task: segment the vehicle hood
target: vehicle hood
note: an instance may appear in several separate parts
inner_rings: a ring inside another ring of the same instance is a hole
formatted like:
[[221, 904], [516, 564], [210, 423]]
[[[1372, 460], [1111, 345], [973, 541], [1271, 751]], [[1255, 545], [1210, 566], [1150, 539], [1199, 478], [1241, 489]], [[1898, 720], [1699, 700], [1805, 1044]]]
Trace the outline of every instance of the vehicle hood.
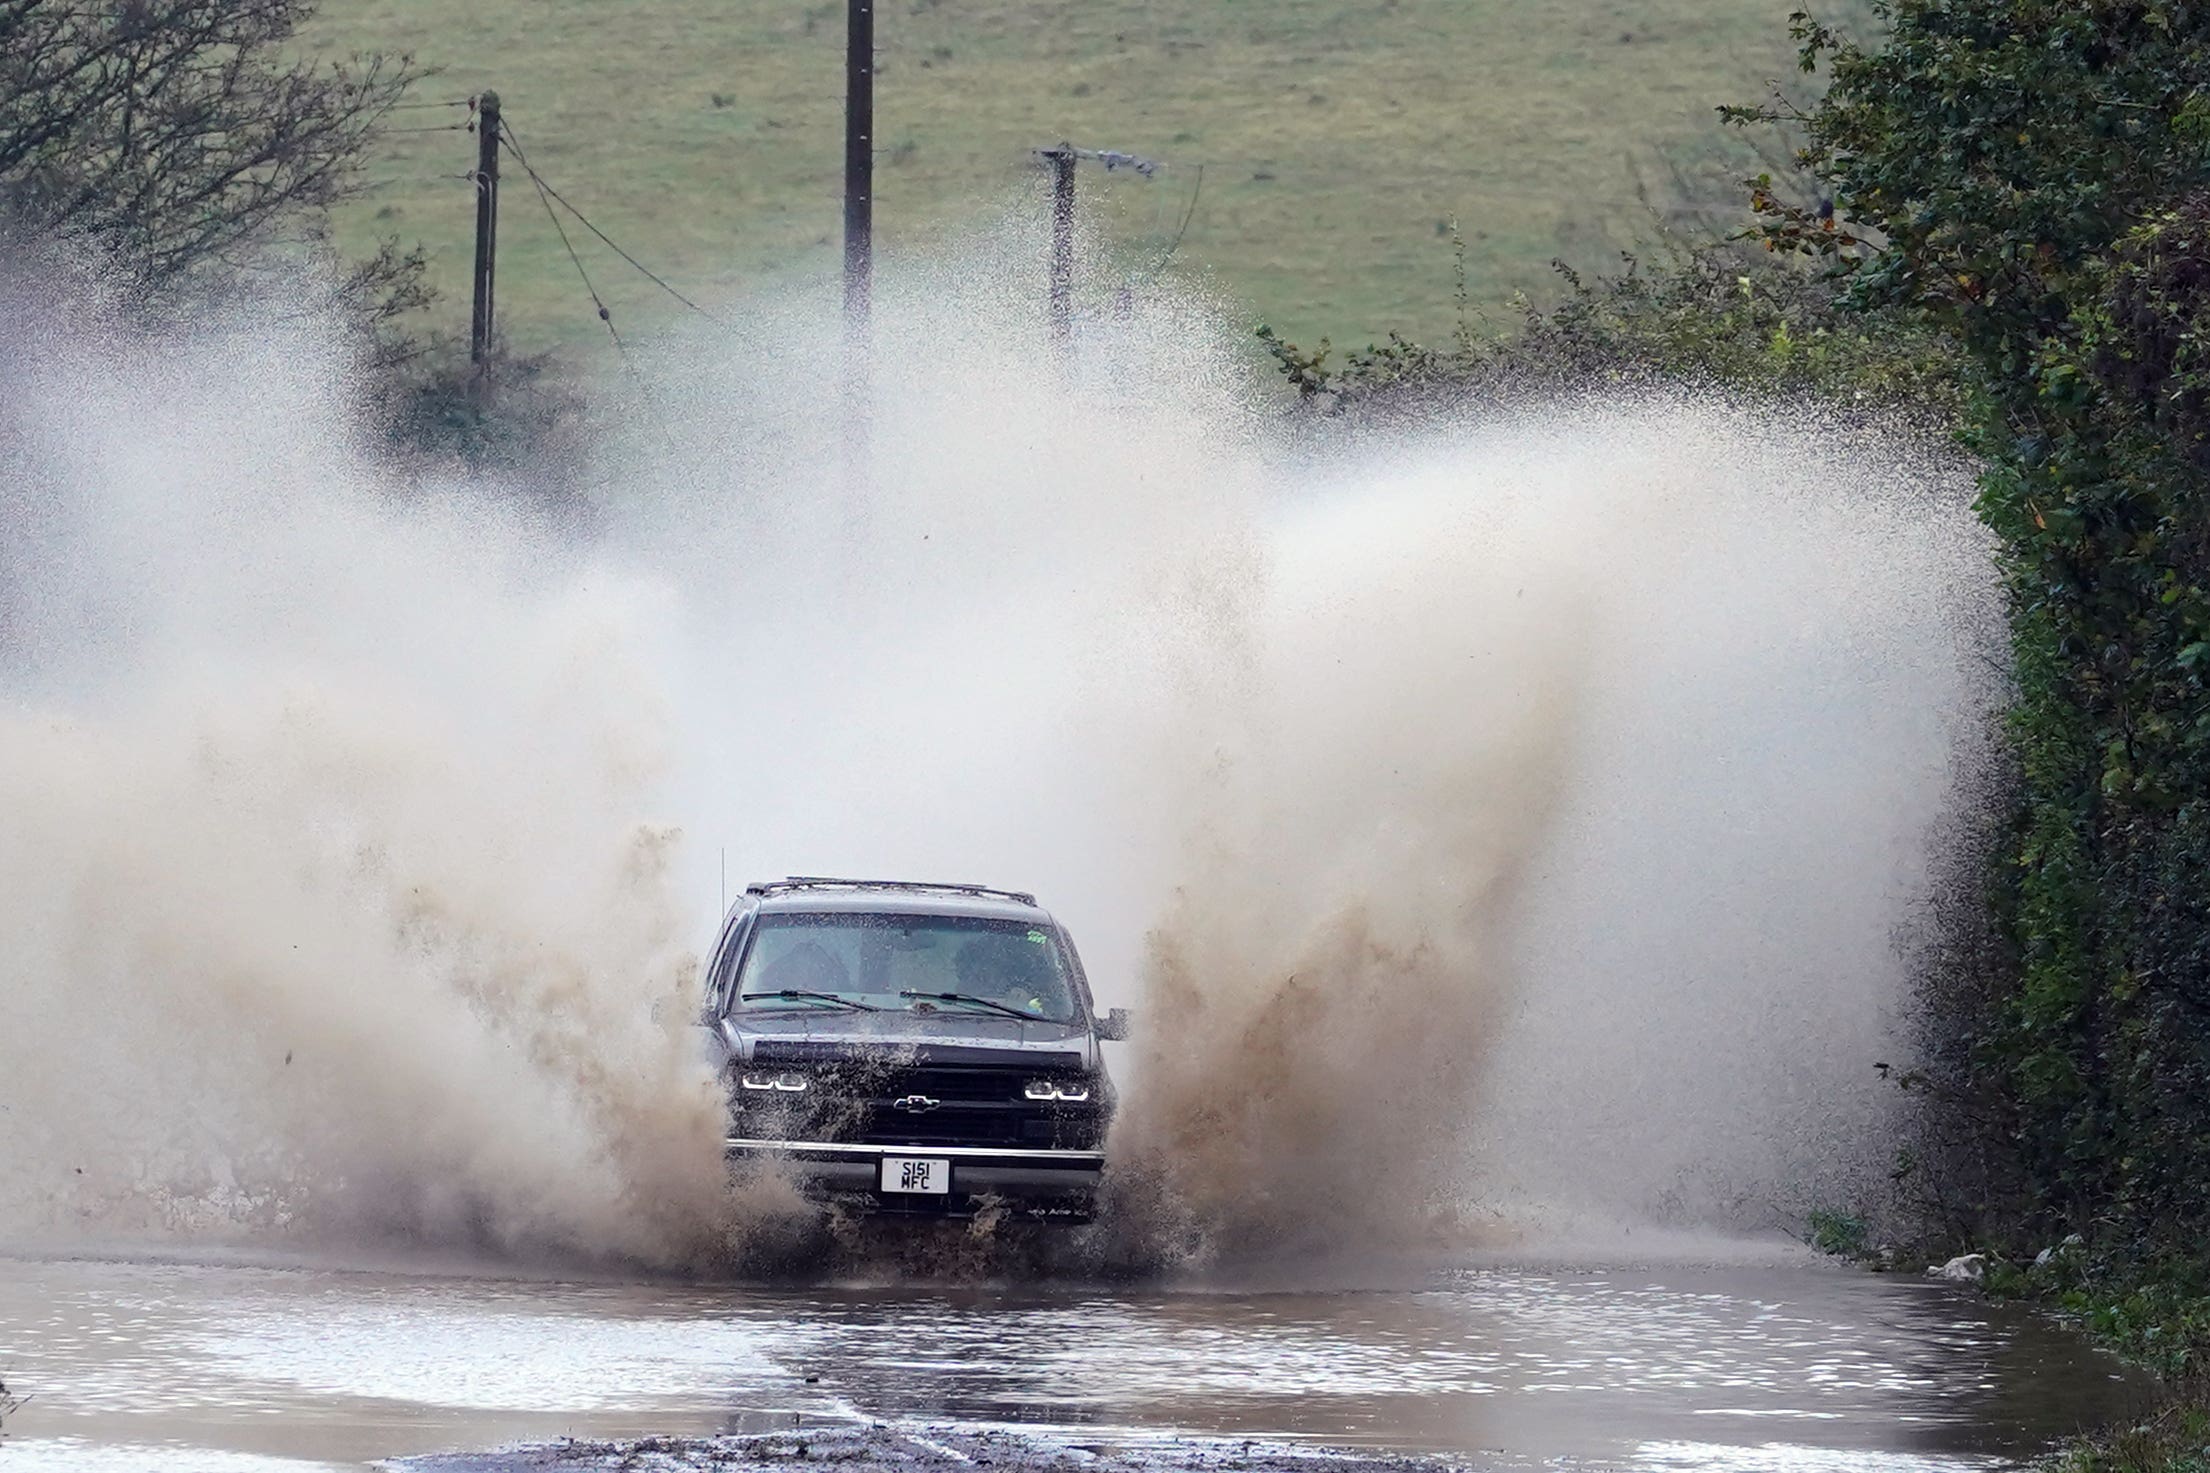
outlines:
[[723, 1018], [718, 1025], [733, 1057], [742, 1062], [803, 1061], [879, 1053], [909, 1055], [917, 1062], [1019, 1065], [1095, 1069], [1098, 1062], [1096, 1044], [1087, 1024], [1027, 1020], [980, 1012], [946, 1010], [932, 1013], [741, 1013]]

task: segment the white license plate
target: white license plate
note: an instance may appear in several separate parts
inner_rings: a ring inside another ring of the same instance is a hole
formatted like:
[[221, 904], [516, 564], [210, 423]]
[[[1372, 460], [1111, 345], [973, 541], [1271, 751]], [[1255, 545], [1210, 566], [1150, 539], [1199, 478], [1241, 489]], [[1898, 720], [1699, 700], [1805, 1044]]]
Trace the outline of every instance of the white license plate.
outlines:
[[884, 1193], [946, 1195], [949, 1191], [950, 1163], [947, 1159], [895, 1157], [885, 1156], [881, 1162], [880, 1187]]

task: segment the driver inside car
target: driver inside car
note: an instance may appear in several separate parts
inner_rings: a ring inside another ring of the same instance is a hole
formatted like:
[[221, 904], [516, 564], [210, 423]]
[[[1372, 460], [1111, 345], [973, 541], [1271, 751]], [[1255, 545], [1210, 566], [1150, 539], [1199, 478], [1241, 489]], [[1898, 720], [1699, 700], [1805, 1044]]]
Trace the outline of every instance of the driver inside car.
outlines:
[[1023, 957], [1009, 947], [1021, 944], [996, 936], [966, 941], [955, 954], [953, 965], [959, 979], [959, 990], [1023, 1011], [1043, 1015], [1046, 1004]]

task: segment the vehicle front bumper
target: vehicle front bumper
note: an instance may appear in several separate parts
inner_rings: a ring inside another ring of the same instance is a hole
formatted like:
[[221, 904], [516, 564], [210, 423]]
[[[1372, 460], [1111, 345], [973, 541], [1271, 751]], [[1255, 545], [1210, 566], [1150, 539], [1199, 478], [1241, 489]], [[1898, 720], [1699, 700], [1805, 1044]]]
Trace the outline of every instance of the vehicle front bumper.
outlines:
[[[1092, 1214], [1104, 1167], [1104, 1152], [1093, 1150], [933, 1145], [908, 1145], [732, 1138], [725, 1139], [725, 1156], [733, 1162], [759, 1161], [793, 1180], [810, 1195], [880, 1211], [970, 1215], [991, 1199], [1016, 1212], [1042, 1217], [1087, 1219]], [[918, 1196], [880, 1191], [881, 1163], [886, 1156], [943, 1159], [950, 1161], [950, 1193], [944, 1196]]]

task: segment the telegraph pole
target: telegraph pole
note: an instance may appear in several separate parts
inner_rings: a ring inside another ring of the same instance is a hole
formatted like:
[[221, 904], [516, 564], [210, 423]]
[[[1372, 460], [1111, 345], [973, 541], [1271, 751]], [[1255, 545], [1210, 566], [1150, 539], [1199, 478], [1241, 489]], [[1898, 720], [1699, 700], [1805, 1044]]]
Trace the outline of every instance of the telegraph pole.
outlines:
[[471, 358], [473, 364], [483, 365], [491, 351], [494, 316], [494, 281], [500, 129], [500, 102], [496, 93], [485, 89], [478, 98], [479, 157], [475, 180], [478, 191], [473, 287]]
[[1070, 346], [1077, 149], [1064, 141], [1057, 148], [1042, 151], [1052, 166], [1051, 249], [1049, 276], [1049, 307], [1051, 330], [1063, 352]]
[[844, 471], [847, 489], [856, 505], [864, 495], [869, 471], [869, 410], [871, 375], [868, 359], [872, 260], [872, 232], [874, 0], [848, 0], [847, 19], [844, 244], [845, 357], [844, 372]]
[[861, 328], [867, 318], [871, 283], [871, 191], [873, 167], [874, 0], [848, 0], [844, 213], [844, 266], [846, 314]]
[[1048, 164], [1051, 171], [1051, 237], [1048, 276], [1049, 323], [1051, 334], [1063, 355], [1072, 351], [1072, 294], [1075, 247], [1076, 169], [1085, 158], [1100, 165], [1108, 172], [1126, 168], [1148, 180], [1154, 178], [1161, 165], [1157, 161], [1122, 151], [1085, 149], [1063, 140], [1059, 145], [1032, 149], [1032, 156]]

